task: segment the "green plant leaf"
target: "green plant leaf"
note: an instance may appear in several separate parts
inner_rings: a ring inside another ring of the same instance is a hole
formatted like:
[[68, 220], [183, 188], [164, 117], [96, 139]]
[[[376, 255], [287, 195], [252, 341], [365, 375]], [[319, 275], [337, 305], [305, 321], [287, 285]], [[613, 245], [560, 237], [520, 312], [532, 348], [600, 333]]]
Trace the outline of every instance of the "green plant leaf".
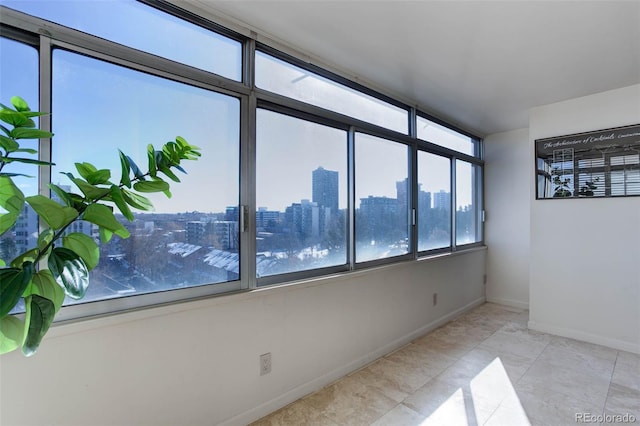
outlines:
[[42, 269], [34, 274], [31, 282], [25, 291], [23, 295], [25, 298], [34, 294], [41, 296], [52, 301], [56, 312], [58, 312], [64, 301], [65, 297], [65, 291], [56, 281], [51, 272], [47, 269]]
[[111, 188], [111, 198], [116, 205], [120, 211], [129, 221], [133, 221], [134, 219], [133, 213], [127, 204], [124, 198], [124, 195], [121, 189], [117, 186], [113, 185]]
[[28, 324], [26, 337], [22, 347], [22, 351], [25, 356], [32, 356], [37, 350], [44, 336], [48, 330], [52, 322], [55, 315], [55, 307], [53, 301], [35, 294], [25, 299], [26, 307], [25, 324]]
[[111, 171], [107, 169], [100, 169], [93, 173], [88, 176], [87, 180], [91, 185], [105, 184], [109, 183], [109, 179], [111, 178]]
[[27, 148], [19, 148], [14, 151], [15, 152], [23, 152], [31, 154], [36, 154], [39, 152], [35, 149]]
[[22, 295], [33, 276], [34, 272], [34, 268], [32, 263], [26, 263], [24, 268], [6, 268], [0, 269], [0, 317], [3, 317], [10, 312], [22, 296]]
[[24, 194], [20, 190], [9, 177], [4, 176], [0, 176], [0, 212], [5, 211], [7, 213], [0, 213], [0, 235], [12, 228], [16, 221], [24, 206], [25, 200]]
[[22, 253], [11, 261], [11, 267], [16, 268], [22, 268], [23, 264], [27, 263], [34, 263], [39, 255], [39, 250], [35, 248]]
[[58, 186], [54, 184], [50, 183], [48, 185], [49, 189], [55, 193], [66, 206], [71, 207], [73, 206], [73, 202], [71, 198], [69, 193]]
[[47, 228], [44, 230], [39, 234], [37, 242], [38, 246], [38, 250], [42, 251], [43, 250], [52, 242], [55, 235], [55, 234], [54, 230], [50, 228]]
[[81, 179], [77, 178], [73, 178], [72, 180], [78, 187], [88, 200], [98, 200], [102, 198], [109, 193], [109, 188], [103, 188], [95, 186]]
[[156, 177], [157, 172], [157, 168], [155, 152], [153, 145], [149, 144], [147, 147], [148, 167], [149, 173], [151, 177]]
[[17, 127], [11, 131], [11, 136], [15, 139], [32, 139], [49, 138], [53, 136], [53, 133], [46, 131], [35, 129], [21, 127]]
[[144, 175], [137, 165], [129, 156], [125, 156], [126, 159], [128, 163], [130, 169], [134, 174], [135, 177], [141, 180], [145, 180]]
[[10, 100], [12, 104], [16, 110], [22, 112], [26, 111], [30, 111], [30, 109], [26, 101], [22, 98], [18, 96], [12, 96]]
[[6, 353], [10, 352], [20, 347], [24, 339], [24, 323], [16, 317], [8, 314], [7, 316], [0, 318], [0, 355]]
[[65, 207], [50, 199], [41, 195], [36, 195], [25, 198], [29, 204], [36, 212], [49, 226], [55, 230], [60, 229], [74, 220], [78, 217], [78, 211], [70, 207]]
[[93, 223], [110, 231], [123, 238], [127, 238], [130, 236], [130, 232], [119, 222], [118, 222], [110, 208], [101, 204], [92, 204], [87, 207], [82, 218], [87, 221]]
[[164, 181], [158, 180], [152, 181], [139, 181], [135, 183], [133, 187], [137, 191], [145, 193], [151, 193], [168, 191], [170, 187], [168, 183]]
[[[9, 109], [2, 109], [0, 112], [0, 120], [11, 125], [15, 127], [21, 127], [30, 125], [30, 118], [26, 115], [20, 112]], [[8, 131], [8, 136], [13, 136], [12, 131]]]
[[97, 168], [91, 164], [87, 162], [82, 162], [84, 163], [75, 163], [75, 166], [78, 171], [82, 177], [86, 180], [88, 180], [87, 177], [93, 173], [97, 171]]
[[100, 227], [99, 230], [100, 239], [102, 243], [108, 243], [111, 239], [114, 233], [110, 231], [103, 227]]
[[28, 164], [39, 165], [47, 166], [52, 165], [52, 163], [35, 159], [19, 157], [6, 157], [4, 160], [5, 163], [11, 163], [16, 162]]
[[131, 188], [131, 183], [129, 175], [130, 173], [130, 166], [128, 162], [127, 158], [119, 149], [119, 154], [121, 166], [121, 178], [120, 183], [128, 188]]
[[80, 174], [89, 184], [94, 185], [106, 183], [110, 179], [111, 175], [110, 170], [104, 169], [99, 170], [94, 166], [89, 163], [86, 162], [82, 163], [75, 163], [76, 168]]
[[19, 148], [20, 145], [12, 139], [6, 136], [0, 135], [0, 147], [4, 149], [7, 153], [16, 152]]
[[68, 248], [60, 247], [56, 247], [52, 251], [49, 257], [48, 262], [49, 269], [57, 282], [64, 287], [66, 295], [74, 299], [81, 299], [84, 295], [89, 284], [89, 272], [86, 264], [78, 254]]
[[145, 211], [153, 211], [154, 209], [152, 202], [145, 197], [139, 194], [129, 191], [123, 189], [123, 195], [126, 202], [131, 206], [137, 209]]
[[175, 182], [180, 182], [180, 180], [168, 167], [164, 166], [160, 166], [159, 169], [160, 171], [168, 177]]
[[99, 261], [99, 254], [100, 252], [99, 247], [91, 237], [81, 233], [72, 233], [62, 238], [62, 246], [78, 254], [86, 264], [88, 270], [90, 271], [96, 267]]
[[0, 214], [0, 235], [3, 234], [14, 226], [19, 216], [19, 213], [14, 213], [11, 212], [7, 213]]
[[32, 175], [28, 175], [20, 173], [8, 173], [0, 172], [0, 176], [11, 177], [15, 177], [20, 176], [29, 178], [33, 178], [36, 177]]

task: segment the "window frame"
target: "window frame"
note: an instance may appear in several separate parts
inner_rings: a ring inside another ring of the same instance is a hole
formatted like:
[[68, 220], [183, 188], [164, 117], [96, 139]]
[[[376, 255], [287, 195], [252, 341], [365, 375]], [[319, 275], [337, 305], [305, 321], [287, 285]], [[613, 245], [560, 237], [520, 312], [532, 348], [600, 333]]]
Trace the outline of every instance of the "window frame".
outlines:
[[[250, 163], [246, 156], [248, 142], [246, 112], [249, 101], [248, 91], [243, 83], [226, 79], [213, 73], [208, 73], [177, 62], [146, 53], [33, 17], [2, 7], [0, 29], [0, 36], [30, 44], [39, 52], [40, 111], [51, 113], [52, 69], [52, 58], [54, 49], [60, 49], [156, 77], [181, 83], [239, 99], [240, 128], [238, 146], [240, 157], [240, 190], [239, 199], [240, 205], [246, 204], [249, 196], [243, 192], [243, 177], [247, 173], [242, 170]], [[73, 320], [128, 311], [241, 291], [250, 288], [250, 262], [240, 260], [240, 280], [211, 284], [204, 284], [192, 287], [85, 302], [64, 306], [56, 316], [56, 322]], [[51, 178], [51, 168], [40, 166], [38, 176], [39, 194], [49, 197], [48, 184]], [[51, 139], [40, 139], [39, 144], [39, 158], [44, 161], [51, 161]], [[240, 232], [240, 259], [248, 258], [242, 253], [248, 250], [247, 232]], [[51, 114], [41, 117], [40, 128], [51, 132]], [[39, 29], [46, 28], [46, 35], [42, 34], [37, 38], [25, 36], [25, 31]], [[26, 19], [27, 23], [20, 31], [14, 25], [22, 25]]]
[[[26, 43], [38, 49], [40, 65], [40, 111], [51, 112], [52, 49], [63, 49], [155, 76], [240, 99], [240, 195], [240, 280], [229, 282], [97, 301], [63, 307], [55, 321], [71, 320], [146, 308], [161, 305], [307, 280], [334, 274], [347, 274], [353, 271], [425, 258], [483, 246], [483, 193], [484, 165], [482, 139], [397, 99], [323, 67], [304, 60], [303, 54], [285, 52], [265, 43], [258, 42], [256, 33], [240, 28], [231, 29], [163, 0], [137, 0], [142, 3], [242, 43], [242, 80], [238, 81], [113, 42], [16, 11], [0, 5], [0, 36]], [[256, 112], [258, 107], [347, 131], [347, 264], [256, 278]], [[408, 253], [387, 258], [356, 262], [355, 255], [355, 133], [365, 134], [407, 146], [408, 189]], [[255, 54], [256, 50], [399, 108], [407, 112], [407, 133], [400, 132], [259, 88], [255, 86]], [[419, 150], [449, 159], [451, 194], [451, 239], [449, 247], [418, 251], [418, 185], [417, 168]], [[468, 162], [478, 169], [476, 197], [478, 222], [478, 242], [456, 246], [455, 166], [457, 159]], [[469, 155], [417, 137], [417, 116], [426, 119], [474, 140], [474, 155]], [[48, 196], [47, 184], [51, 179], [50, 173], [45, 167], [39, 175], [40, 193]], [[39, 157], [45, 160], [51, 157], [50, 140], [44, 139], [39, 141]], [[51, 130], [50, 116], [43, 116], [40, 127], [44, 130]]]
[[[369, 128], [352, 127], [353, 155], [353, 160], [351, 164], [353, 171], [353, 186], [351, 189], [353, 199], [351, 201], [353, 208], [349, 213], [353, 226], [351, 230], [353, 252], [352, 255], [352, 270], [369, 268], [402, 261], [415, 259], [415, 239], [413, 229], [415, 227], [413, 223], [413, 212], [415, 208], [415, 198], [413, 194], [413, 178], [414, 174], [413, 150], [414, 140], [409, 137], [401, 136], [396, 133], [395, 137], [389, 134], [383, 135]], [[403, 145], [407, 147], [407, 162], [408, 180], [410, 187], [407, 192], [408, 200], [408, 231], [407, 235], [408, 239], [408, 253], [384, 258], [359, 261], [355, 258], [356, 232], [356, 217], [355, 171], [357, 167], [355, 160], [356, 151], [355, 142], [355, 135], [359, 133], [381, 139], [386, 141]]]
[[[326, 275], [335, 274], [351, 270], [350, 254], [351, 248], [349, 234], [348, 218], [350, 209], [350, 203], [348, 198], [347, 205], [347, 228], [345, 234], [346, 241], [345, 242], [347, 254], [345, 264], [303, 270], [259, 277], [256, 277], [256, 287], [263, 287], [280, 284], [285, 282], [298, 281]], [[347, 135], [347, 164], [348, 174], [352, 163], [348, 144], [350, 127], [342, 123], [288, 107], [280, 104], [276, 104], [266, 100], [257, 100], [256, 110], [262, 109], [312, 123], [317, 124], [339, 130], [345, 131]], [[257, 250], [252, 257], [254, 263], [257, 254]], [[256, 206], [253, 216], [258, 211]], [[349, 194], [349, 187], [346, 192]], [[346, 180], [349, 181], [348, 175]]]
[[407, 115], [407, 132], [399, 132], [377, 124], [314, 105], [306, 102], [296, 100], [283, 95], [278, 94], [256, 86], [255, 88], [262, 98], [267, 97], [272, 94], [280, 98], [300, 103], [299, 108], [305, 105], [309, 105], [313, 110], [322, 111], [334, 114], [354, 125], [362, 125], [366, 127], [372, 126], [396, 134], [409, 135], [412, 127], [412, 120], [411, 107], [400, 101], [328, 70], [314, 64], [301, 60], [296, 57], [267, 45], [263, 43], [256, 43], [255, 52], [260, 52], [299, 68], [361, 93], [387, 103], [393, 106], [406, 111]]

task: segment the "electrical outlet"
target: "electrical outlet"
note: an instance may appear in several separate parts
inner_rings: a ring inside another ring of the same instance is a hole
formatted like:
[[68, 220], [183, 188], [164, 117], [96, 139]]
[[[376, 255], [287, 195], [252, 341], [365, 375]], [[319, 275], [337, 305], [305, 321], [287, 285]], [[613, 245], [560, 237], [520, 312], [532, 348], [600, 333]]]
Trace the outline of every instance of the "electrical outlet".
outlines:
[[271, 353], [267, 353], [260, 355], [260, 375], [265, 375], [270, 373], [271, 371], [272, 366]]
[[433, 293], [433, 306], [436, 306], [438, 301], [438, 295], [437, 293]]

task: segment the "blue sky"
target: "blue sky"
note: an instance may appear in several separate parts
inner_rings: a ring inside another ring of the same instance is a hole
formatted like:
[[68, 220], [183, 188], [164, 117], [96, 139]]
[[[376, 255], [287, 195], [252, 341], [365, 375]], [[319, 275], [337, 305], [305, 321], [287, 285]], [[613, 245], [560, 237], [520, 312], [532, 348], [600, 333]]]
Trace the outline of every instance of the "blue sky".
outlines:
[[[169, 201], [162, 195], [152, 196], [158, 212], [176, 212], [189, 211], [216, 212], [239, 203], [239, 101], [235, 98], [159, 78], [61, 50], [55, 50], [53, 57], [53, 158], [57, 165], [52, 178], [54, 183], [68, 184], [68, 180], [57, 171], [75, 171], [74, 161], [90, 161], [100, 168], [113, 168], [115, 180], [119, 179], [118, 148], [131, 155], [140, 166], [146, 166], [145, 146], [151, 142], [156, 148], [179, 135], [203, 149], [203, 157], [198, 161], [184, 164], [189, 174], [173, 190], [174, 197]], [[240, 77], [240, 44], [193, 25], [187, 24], [137, 3], [128, 1], [11, 1], [1, 0], [1, 4], [115, 41], [188, 63], [236, 79]], [[280, 210], [301, 199], [311, 199], [311, 171], [320, 166], [339, 172], [341, 181], [340, 208], [346, 207], [346, 132], [262, 111], [258, 113], [257, 206]], [[404, 146], [356, 135], [356, 201], [369, 195], [396, 197], [395, 182], [407, 177], [407, 151]], [[0, 101], [7, 104], [12, 95], [24, 96], [33, 109], [37, 109], [37, 60], [35, 50], [11, 41], [1, 40], [0, 55], [16, 59], [0, 63]], [[332, 86], [322, 79], [300, 77], [290, 68], [291, 76], [275, 74], [283, 71], [281, 66], [271, 69], [267, 60], [261, 67], [262, 81], [269, 81], [317, 96], [328, 93]], [[449, 190], [449, 174], [445, 163], [428, 160], [420, 161], [419, 180], [424, 191]], [[458, 205], [470, 204], [470, 191], [459, 191]], [[26, 192], [35, 192], [36, 180], [20, 182]], [[451, 138], [453, 144], [457, 135], [440, 131], [439, 138]], [[369, 100], [354, 98], [356, 110]], [[466, 170], [457, 180], [464, 182], [471, 179]], [[371, 104], [377, 114], [389, 108]], [[87, 14], [101, 18], [86, 21]]]

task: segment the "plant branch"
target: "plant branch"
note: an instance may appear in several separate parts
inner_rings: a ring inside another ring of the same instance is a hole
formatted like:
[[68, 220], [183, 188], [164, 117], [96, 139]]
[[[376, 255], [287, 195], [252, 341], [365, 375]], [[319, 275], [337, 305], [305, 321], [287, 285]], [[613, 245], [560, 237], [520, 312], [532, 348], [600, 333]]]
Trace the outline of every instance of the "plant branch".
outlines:
[[[43, 249], [39, 250], [34, 263], [38, 263], [53, 246], [56, 241], [60, 239], [68, 227], [76, 221], [81, 220], [81, 216], [89, 205], [96, 204], [109, 194], [106, 194], [98, 198], [90, 201], [87, 200], [87, 204], [83, 204], [82, 209], [76, 209], [78, 212], [78, 216], [70, 221], [62, 227], [55, 232], [53, 237], [51, 240]], [[150, 177], [150, 171], [139, 177], [134, 177], [131, 182], [133, 183], [141, 180], [146, 177]], [[121, 184], [117, 185], [121, 190], [127, 185]]]

